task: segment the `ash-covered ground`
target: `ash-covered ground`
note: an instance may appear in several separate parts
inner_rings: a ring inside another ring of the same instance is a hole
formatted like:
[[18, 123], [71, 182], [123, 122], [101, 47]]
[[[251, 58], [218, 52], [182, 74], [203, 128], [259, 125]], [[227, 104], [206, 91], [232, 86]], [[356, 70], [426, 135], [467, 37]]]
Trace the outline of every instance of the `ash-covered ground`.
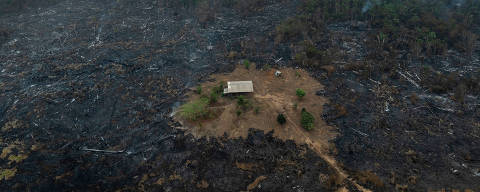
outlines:
[[302, 1], [279, 0], [247, 1], [174, 1], [120, 0], [116, 1], [70, 0], [0, 0], [0, 125], [1, 129], [0, 186], [1, 191], [178, 191], [328, 191], [343, 187], [355, 191], [349, 180], [339, 181], [332, 169], [310, 149], [252, 130], [248, 138], [231, 140], [226, 137], [211, 141], [195, 139], [175, 129], [170, 116], [172, 108], [178, 106], [185, 91], [215, 72], [231, 71], [240, 59], [249, 59], [263, 67], [280, 66], [304, 67], [327, 88], [316, 93], [331, 99], [323, 118], [342, 133], [336, 141], [337, 158], [356, 183], [375, 191], [471, 190], [480, 191], [480, 140], [479, 63], [480, 43], [476, 39], [472, 57], [451, 47], [442, 56], [426, 57], [412, 57], [408, 48], [397, 51], [384, 47], [380, 50], [369, 45], [380, 40], [377, 31], [365, 22], [331, 22], [327, 25], [316, 21], [310, 26], [297, 25], [299, 32], [285, 33], [284, 37], [302, 36], [302, 40], [331, 55], [329, 63], [321, 67], [306, 66], [298, 62], [299, 45], [296, 38], [279, 39], [280, 25], [300, 12]]
[[[480, 126], [480, 107], [478, 80], [480, 65], [478, 59], [479, 41], [475, 50], [477, 54], [468, 60], [458, 52], [451, 50], [444, 56], [425, 61], [409, 60], [409, 53], [383, 53], [394, 55], [396, 61], [388, 64], [398, 66], [385, 67], [386, 74], [379, 73], [375, 67], [365, 59], [372, 50], [368, 50], [366, 44], [370, 30], [365, 26], [360, 26], [350, 23], [340, 23], [329, 26], [329, 36], [338, 37], [323, 46], [336, 48], [349, 55], [339, 60], [336, 66], [338, 71], [329, 76], [325, 71], [319, 78], [327, 87], [326, 96], [332, 99], [324, 116], [327, 121], [339, 127], [342, 134], [336, 141], [339, 160], [343, 162], [346, 170], [350, 170], [352, 175], [364, 176], [359, 172], [368, 170], [376, 173], [382, 177], [385, 184], [399, 191], [415, 190], [422, 191], [444, 189], [448, 191], [469, 189], [475, 191], [480, 190]], [[473, 77], [474, 86], [465, 93], [463, 102], [454, 101], [459, 93], [458, 86], [465, 86], [458, 83]], [[444, 86], [446, 80], [448, 85], [453, 87], [446, 91], [435, 91], [435, 86]], [[364, 182], [369, 188], [376, 188], [374, 183]], [[452, 71], [460, 76], [452, 76]]]
[[[179, 101], [186, 89], [213, 72], [232, 69], [236, 58], [251, 54], [251, 59], [264, 58], [264, 62], [273, 62], [273, 56], [261, 53], [271, 53], [272, 47], [262, 42], [277, 24], [295, 11], [295, 2], [268, 2], [258, 5], [200, 4], [184, 1], [74, 1], [66, 0], [39, 5], [26, 1], [13, 11], [2, 14], [0, 21], [1, 40], [0, 59], [0, 124], [2, 128], [1, 191], [72, 191], [114, 191], [118, 189], [157, 191], [190, 191], [201, 190], [234, 191], [247, 190], [247, 186], [260, 176], [267, 178], [259, 188], [274, 190], [305, 190], [315, 191], [324, 187], [323, 183], [317, 184], [321, 172], [327, 180], [330, 172], [324, 163], [309, 150], [256, 133], [246, 140], [197, 141], [176, 131], [169, 125], [171, 108]], [[251, 163], [255, 168], [239, 169], [236, 163]], [[258, 11], [244, 13], [248, 6], [256, 6]], [[237, 52], [239, 56], [231, 56], [229, 61], [226, 55]], [[244, 46], [249, 52], [240, 53]]]

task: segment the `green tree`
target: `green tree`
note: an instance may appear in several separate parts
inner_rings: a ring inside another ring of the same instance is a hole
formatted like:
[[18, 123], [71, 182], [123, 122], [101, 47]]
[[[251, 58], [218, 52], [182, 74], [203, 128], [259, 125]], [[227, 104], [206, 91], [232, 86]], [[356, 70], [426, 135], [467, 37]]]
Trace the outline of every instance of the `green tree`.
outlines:
[[243, 63], [246, 69], [249, 69], [250, 65], [250, 64], [249, 60], [244, 60]]
[[210, 94], [209, 101], [209, 103], [212, 104], [217, 102], [218, 101], [218, 97], [219, 95], [217, 93], [213, 92]]
[[201, 94], [202, 92], [202, 88], [199, 84], [196, 88], [195, 92], [198, 94]]
[[280, 113], [281, 114], [278, 114], [277, 118], [277, 122], [282, 125], [286, 123], [286, 119], [284, 115]]
[[301, 99], [302, 98], [306, 95], [305, 91], [302, 89], [298, 88], [297, 90], [296, 88], [296, 95], [299, 96], [297, 97]]
[[314, 120], [315, 120], [312, 114], [308, 112], [307, 112], [305, 108], [302, 108], [301, 115], [301, 124], [303, 128], [309, 131], [313, 129], [314, 127]]

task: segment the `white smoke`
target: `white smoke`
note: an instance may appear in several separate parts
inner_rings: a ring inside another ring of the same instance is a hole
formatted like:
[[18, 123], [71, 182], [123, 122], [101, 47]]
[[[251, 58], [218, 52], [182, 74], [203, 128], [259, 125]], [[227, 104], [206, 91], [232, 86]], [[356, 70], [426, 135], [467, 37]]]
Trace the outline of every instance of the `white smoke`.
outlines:
[[368, 12], [371, 8], [382, 3], [384, 1], [382, 0], [367, 0], [365, 3], [365, 4], [362, 9], [362, 13]]
[[371, 1], [369, 0], [367, 0], [367, 1], [363, 7], [362, 9], [362, 13], [364, 13], [371, 9], [371, 8], [373, 5]]

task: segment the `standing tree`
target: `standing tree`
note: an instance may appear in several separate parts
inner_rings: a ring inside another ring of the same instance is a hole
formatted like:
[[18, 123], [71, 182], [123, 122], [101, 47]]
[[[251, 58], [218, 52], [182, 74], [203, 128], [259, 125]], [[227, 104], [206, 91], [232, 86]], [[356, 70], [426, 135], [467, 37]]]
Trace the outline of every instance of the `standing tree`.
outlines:
[[300, 100], [301, 99], [306, 95], [306, 94], [304, 90], [299, 88], [297, 89], [296, 90], [296, 94]]
[[286, 123], [286, 119], [284, 115], [280, 113], [281, 114], [278, 114], [277, 118], [277, 122], [282, 125]]
[[314, 118], [312, 114], [308, 112], [307, 112], [305, 108], [302, 108], [301, 115], [301, 124], [303, 128], [309, 131], [313, 129], [314, 125]]

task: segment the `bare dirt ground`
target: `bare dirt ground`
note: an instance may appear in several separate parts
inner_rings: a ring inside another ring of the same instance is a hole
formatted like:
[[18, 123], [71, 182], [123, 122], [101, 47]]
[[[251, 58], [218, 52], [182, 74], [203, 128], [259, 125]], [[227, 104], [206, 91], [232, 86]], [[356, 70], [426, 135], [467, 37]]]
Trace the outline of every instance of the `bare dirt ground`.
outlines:
[[[253, 128], [266, 131], [264, 132], [274, 131], [274, 136], [284, 140], [293, 140], [297, 143], [322, 146], [318, 149], [322, 153], [327, 153], [329, 150], [329, 141], [333, 140], [337, 134], [335, 128], [328, 126], [322, 119], [323, 105], [329, 101], [326, 98], [315, 95], [316, 91], [323, 90], [323, 85], [313, 78], [305, 71], [301, 69], [286, 68], [278, 69], [283, 74], [278, 78], [274, 74], [277, 69], [257, 70], [254, 65], [248, 68], [238, 65], [236, 69], [232, 73], [216, 74], [212, 75], [212, 80], [201, 84], [204, 93], [210, 93], [210, 90], [221, 82], [248, 80], [252, 80], [254, 85], [254, 93], [243, 94], [253, 104], [248, 110], [237, 116], [238, 107], [235, 98], [237, 96], [229, 96], [221, 97], [217, 103], [209, 108], [221, 111], [217, 117], [195, 122], [179, 120], [188, 128], [187, 132], [192, 134], [197, 137], [217, 137], [226, 134], [231, 138], [246, 137], [248, 133], [248, 129]], [[300, 124], [301, 117], [300, 112], [303, 107], [315, 117], [315, 128], [310, 131], [303, 129]], [[283, 113], [286, 117], [287, 121], [284, 125], [280, 125], [276, 120], [278, 114]], [[306, 93], [304, 97], [300, 99], [296, 96], [296, 88], [302, 88]], [[200, 98], [199, 94], [194, 93], [194, 88], [188, 95], [190, 100]], [[258, 113], [253, 108], [259, 108]]]
[[[236, 69], [230, 73], [216, 74], [212, 75], [210, 80], [200, 84], [203, 94], [211, 92], [212, 88], [223, 82], [232, 81], [240, 81], [253, 80], [254, 93], [240, 94], [246, 96], [252, 104], [249, 110], [238, 115], [236, 111], [240, 110], [236, 102], [236, 96], [229, 95], [220, 98], [216, 104], [210, 106], [210, 110], [219, 112], [213, 117], [205, 120], [195, 121], [190, 121], [183, 119], [178, 115], [174, 118], [183, 124], [182, 129], [198, 138], [205, 137], [212, 138], [226, 135], [231, 138], [246, 138], [250, 128], [258, 129], [267, 132], [273, 131], [273, 136], [285, 141], [292, 140], [299, 144], [305, 144], [312, 148], [321, 157], [329, 164], [342, 179], [349, 177], [339, 166], [331, 154], [336, 151], [334, 144], [330, 142], [334, 140], [338, 133], [335, 128], [326, 124], [322, 117], [324, 104], [328, 103], [328, 99], [316, 94], [316, 92], [323, 90], [324, 86], [315, 79], [307, 72], [301, 69], [285, 68], [277, 69], [273, 68], [261, 69], [257, 69], [254, 64], [248, 68], [242, 65], [237, 65]], [[301, 127], [301, 109], [304, 108], [312, 114], [315, 118], [315, 126], [313, 130], [308, 131]], [[189, 93], [187, 93], [188, 101], [192, 101], [200, 98], [201, 94], [196, 93], [193, 87]], [[281, 113], [285, 115], [287, 122], [282, 125], [277, 122], [276, 117]], [[301, 99], [297, 97], [295, 92], [298, 87], [306, 91], [306, 95]], [[357, 188], [363, 191], [368, 191], [354, 182], [352, 182]], [[277, 70], [283, 73], [278, 77], [274, 75]], [[258, 112], [253, 109], [259, 108]]]

